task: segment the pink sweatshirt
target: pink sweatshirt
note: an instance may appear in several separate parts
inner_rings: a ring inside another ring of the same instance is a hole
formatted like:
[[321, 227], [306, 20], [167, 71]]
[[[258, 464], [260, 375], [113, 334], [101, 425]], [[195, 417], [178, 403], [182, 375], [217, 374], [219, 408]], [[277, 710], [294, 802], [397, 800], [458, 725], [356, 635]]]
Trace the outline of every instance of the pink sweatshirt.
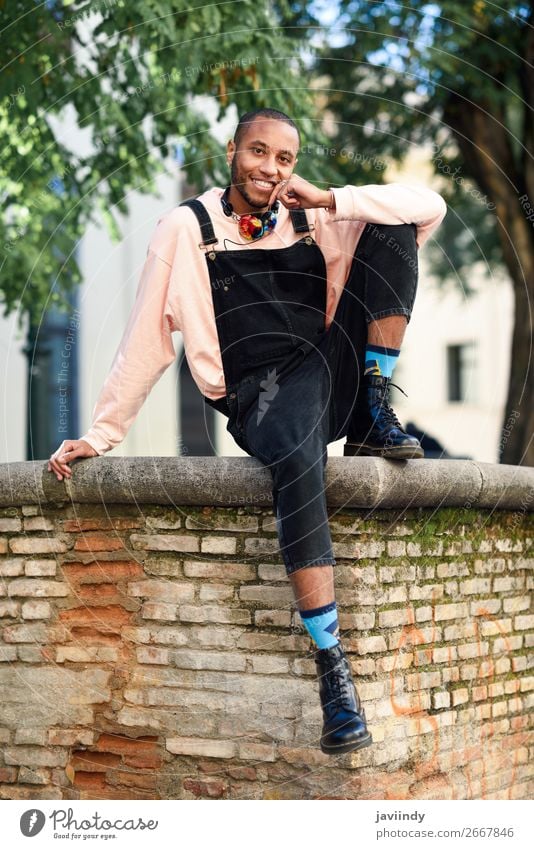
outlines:
[[[176, 358], [171, 333], [182, 331], [186, 357], [193, 377], [201, 393], [213, 400], [226, 395], [226, 390], [205, 251], [198, 247], [201, 238], [198, 221], [188, 207], [177, 207], [160, 218], [150, 240], [133, 307], [110, 370], [94, 407], [91, 427], [81, 438], [91, 445], [98, 454], [105, 454], [123, 440], [151, 389]], [[446, 213], [446, 204], [440, 195], [428, 188], [392, 183], [387, 185], [347, 186], [333, 190], [337, 207], [333, 212], [323, 209], [306, 209], [307, 221], [316, 228], [311, 232], [324, 255], [327, 271], [327, 308], [324, 327], [330, 326], [350, 269], [355, 249], [366, 223], [398, 224], [413, 223], [417, 224], [417, 242], [419, 249], [440, 224]], [[219, 242], [213, 248], [227, 249], [259, 250], [288, 247], [303, 236], [294, 232], [288, 210], [281, 205], [275, 230], [268, 236], [254, 242], [246, 242], [239, 236], [236, 222], [224, 214], [220, 202], [223, 189], [213, 188], [198, 196], [209, 212]]]

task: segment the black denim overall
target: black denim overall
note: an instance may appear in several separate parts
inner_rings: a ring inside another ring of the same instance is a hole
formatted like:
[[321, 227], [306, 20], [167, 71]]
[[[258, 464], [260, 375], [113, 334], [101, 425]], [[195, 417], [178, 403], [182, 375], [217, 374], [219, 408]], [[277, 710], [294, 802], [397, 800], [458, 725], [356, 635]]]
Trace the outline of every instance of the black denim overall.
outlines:
[[226, 396], [215, 401], [204, 396], [206, 403], [228, 416], [227, 429], [240, 447], [269, 467], [273, 481], [273, 506], [282, 556], [288, 574], [306, 566], [335, 564], [329, 527], [324, 487], [328, 443], [350, 434], [351, 414], [359, 387], [369, 320], [399, 313], [410, 319], [417, 283], [415, 225], [368, 225], [360, 237], [351, 269], [330, 328], [325, 330], [326, 296], [326, 266], [323, 254], [311, 234], [304, 209], [289, 212], [295, 232], [303, 236], [288, 248], [216, 250], [217, 241], [209, 214], [198, 199], [183, 202], [192, 209], [199, 222], [210, 282], [226, 387]]

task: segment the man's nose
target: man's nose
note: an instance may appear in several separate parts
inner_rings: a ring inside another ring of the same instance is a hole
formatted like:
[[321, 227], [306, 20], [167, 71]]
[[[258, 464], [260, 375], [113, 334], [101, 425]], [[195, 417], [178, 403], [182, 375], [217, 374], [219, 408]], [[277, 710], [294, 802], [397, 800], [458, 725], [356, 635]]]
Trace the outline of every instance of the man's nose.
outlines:
[[260, 166], [260, 170], [264, 175], [269, 176], [275, 176], [278, 170], [274, 156], [269, 157], [265, 157]]

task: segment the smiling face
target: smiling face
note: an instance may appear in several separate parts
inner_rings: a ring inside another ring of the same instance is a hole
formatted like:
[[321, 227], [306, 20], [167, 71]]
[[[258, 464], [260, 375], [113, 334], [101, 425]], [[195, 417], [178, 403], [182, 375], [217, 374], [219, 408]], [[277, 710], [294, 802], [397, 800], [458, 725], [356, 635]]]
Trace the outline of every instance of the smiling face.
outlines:
[[229, 199], [236, 213], [241, 214], [252, 210], [257, 211], [266, 209], [274, 186], [280, 181], [289, 178], [297, 162], [297, 155], [299, 144], [297, 131], [290, 125], [283, 121], [271, 118], [258, 117], [244, 129], [240, 137], [237, 148], [234, 141], [229, 141], [227, 147], [227, 160], [231, 167], [231, 180], [232, 184], [229, 194]]

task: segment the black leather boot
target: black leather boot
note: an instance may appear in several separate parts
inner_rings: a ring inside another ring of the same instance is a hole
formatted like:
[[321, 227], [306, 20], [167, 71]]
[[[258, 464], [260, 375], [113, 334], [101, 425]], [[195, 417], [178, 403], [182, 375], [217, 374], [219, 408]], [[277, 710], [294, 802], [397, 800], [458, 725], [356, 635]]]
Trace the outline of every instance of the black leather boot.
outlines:
[[324, 722], [320, 743], [321, 750], [327, 754], [340, 754], [350, 752], [371, 745], [372, 737], [367, 729], [364, 710], [362, 709], [359, 697], [355, 688], [349, 664], [342, 646], [339, 642], [335, 647], [316, 651], [315, 657]]
[[418, 439], [404, 431], [389, 402], [389, 389], [392, 379], [377, 375], [364, 375], [364, 384], [360, 391], [352, 416], [351, 426], [344, 448], [344, 456], [362, 455], [379, 456], [392, 459], [415, 459], [424, 457], [424, 451]]

